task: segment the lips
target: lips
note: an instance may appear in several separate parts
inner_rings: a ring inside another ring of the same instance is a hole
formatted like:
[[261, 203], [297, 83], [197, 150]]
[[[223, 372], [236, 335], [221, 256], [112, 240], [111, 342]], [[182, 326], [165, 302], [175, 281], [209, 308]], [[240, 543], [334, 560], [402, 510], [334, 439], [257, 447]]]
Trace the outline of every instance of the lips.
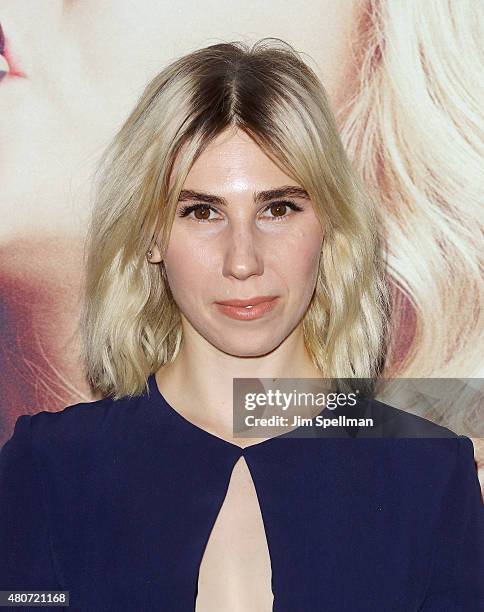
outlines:
[[242, 300], [243, 299], [238, 299], [222, 301], [217, 301], [217, 304], [229, 306], [241, 307], [254, 306], [264, 302], [270, 302], [278, 296], [257, 296], [255, 297], [246, 299]]
[[259, 296], [245, 300], [230, 300], [222, 302], [216, 302], [215, 305], [219, 312], [232, 319], [243, 321], [249, 321], [261, 318], [268, 314], [275, 309], [279, 301], [277, 296]]

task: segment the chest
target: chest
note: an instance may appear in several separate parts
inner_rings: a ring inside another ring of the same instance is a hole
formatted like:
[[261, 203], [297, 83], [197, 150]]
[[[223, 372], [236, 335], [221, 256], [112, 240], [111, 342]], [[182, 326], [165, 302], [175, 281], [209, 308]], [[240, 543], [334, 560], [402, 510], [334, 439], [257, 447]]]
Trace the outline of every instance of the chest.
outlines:
[[271, 588], [271, 565], [263, 521], [255, 487], [246, 461], [242, 456], [235, 464], [224, 501], [209, 537], [200, 566], [196, 612], [213, 612], [213, 610], [230, 610], [234, 612], [270, 612], [272, 608], [273, 596]]
[[236, 612], [286, 612], [294, 610], [319, 611], [323, 602], [327, 610], [417, 610], [423, 598], [431, 567], [436, 514], [440, 511], [438, 490], [428, 471], [414, 472], [409, 480], [404, 462], [376, 455], [365, 448], [341, 448], [335, 443], [313, 449], [306, 439], [290, 453], [287, 446], [256, 446], [242, 456], [220, 443], [193, 448], [183, 438], [167, 437], [162, 443], [143, 444], [138, 440], [127, 448], [106, 449], [103, 455], [82, 468], [72, 461], [56, 462], [48, 471], [57, 477], [46, 480], [54, 547], [65, 590], [71, 590], [72, 611], [128, 609], [159, 609], [174, 612], [228, 610]]

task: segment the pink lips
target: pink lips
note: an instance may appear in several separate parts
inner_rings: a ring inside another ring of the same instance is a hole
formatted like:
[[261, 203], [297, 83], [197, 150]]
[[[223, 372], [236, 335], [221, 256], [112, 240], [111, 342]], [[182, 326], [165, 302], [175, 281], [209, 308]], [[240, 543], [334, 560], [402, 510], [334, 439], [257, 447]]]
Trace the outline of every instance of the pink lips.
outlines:
[[239, 320], [251, 320], [259, 318], [271, 311], [275, 306], [278, 300], [278, 296], [258, 296], [245, 300], [230, 300], [218, 302], [215, 303], [220, 312], [231, 318]]

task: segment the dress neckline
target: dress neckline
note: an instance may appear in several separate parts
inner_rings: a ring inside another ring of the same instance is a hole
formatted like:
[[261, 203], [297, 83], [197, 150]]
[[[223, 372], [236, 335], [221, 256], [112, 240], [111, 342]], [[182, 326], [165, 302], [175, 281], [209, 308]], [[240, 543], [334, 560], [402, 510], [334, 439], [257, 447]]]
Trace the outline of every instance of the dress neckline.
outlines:
[[167, 413], [179, 424], [202, 436], [217, 442], [238, 455], [242, 456], [253, 451], [257, 447], [266, 447], [277, 443], [279, 439], [285, 438], [288, 434], [300, 429], [300, 426], [294, 429], [261, 441], [245, 447], [240, 446], [216, 435], [200, 427], [189, 420], [176, 410], [165, 398], [159, 388], [154, 373], [149, 375], [148, 380], [150, 395], [160, 401], [166, 409]]

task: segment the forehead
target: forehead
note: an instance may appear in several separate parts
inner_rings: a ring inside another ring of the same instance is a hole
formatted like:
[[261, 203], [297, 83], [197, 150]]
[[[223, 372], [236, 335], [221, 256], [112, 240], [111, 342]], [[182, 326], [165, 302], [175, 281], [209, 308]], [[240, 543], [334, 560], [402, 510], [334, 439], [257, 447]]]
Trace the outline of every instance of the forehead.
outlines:
[[216, 137], [206, 148], [192, 166], [183, 185], [184, 189], [198, 189], [224, 191], [242, 191], [257, 185], [260, 189], [271, 188], [281, 185], [295, 185], [299, 184], [281, 169], [243, 130], [237, 129], [225, 132]]

